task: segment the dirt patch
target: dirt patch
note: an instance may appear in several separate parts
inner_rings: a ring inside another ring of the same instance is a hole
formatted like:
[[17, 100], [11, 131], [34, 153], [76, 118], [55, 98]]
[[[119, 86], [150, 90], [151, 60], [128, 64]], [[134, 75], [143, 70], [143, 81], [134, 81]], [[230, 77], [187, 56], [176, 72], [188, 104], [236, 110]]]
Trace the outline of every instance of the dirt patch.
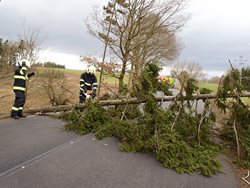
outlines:
[[[238, 165], [232, 162], [235, 161], [236, 157], [235, 153], [234, 153], [231, 151], [227, 151], [226, 154], [226, 159], [228, 163], [230, 163], [233, 169], [236, 176], [237, 181], [239, 188], [249, 188], [250, 186], [250, 185], [247, 184], [243, 179], [244, 176], [245, 178], [248, 174], [248, 170], [250, 170], [250, 169], [245, 169], [238, 166]], [[247, 179], [248, 182], [250, 182], [250, 175]]]
[[[240, 188], [249, 188], [250, 186], [250, 185], [246, 183], [243, 179], [244, 176], [245, 178], [248, 174], [248, 170], [240, 168], [235, 165], [234, 164], [234, 169], [238, 182], [238, 186], [239, 184]], [[250, 177], [249, 178], [248, 176], [247, 181], [250, 182]]]

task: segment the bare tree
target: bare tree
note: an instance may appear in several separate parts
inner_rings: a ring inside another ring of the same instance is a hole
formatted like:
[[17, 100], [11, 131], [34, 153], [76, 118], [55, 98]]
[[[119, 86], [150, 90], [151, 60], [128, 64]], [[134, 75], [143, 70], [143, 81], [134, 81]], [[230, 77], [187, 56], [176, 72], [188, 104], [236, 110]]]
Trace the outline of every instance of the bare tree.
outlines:
[[[174, 33], [182, 28], [187, 20], [187, 16], [182, 12], [187, 0], [169, 0], [165, 1], [151, 0], [152, 1], [144, 0], [114, 0], [109, 2], [107, 6], [103, 7], [103, 14], [99, 15], [100, 11], [96, 10], [94, 12], [91, 19], [87, 20], [87, 26], [89, 33], [97, 38], [104, 43], [107, 44], [113, 55], [121, 61], [121, 69], [119, 77], [119, 89], [121, 90], [124, 85], [124, 77], [129, 65], [133, 71], [137, 62], [143, 64], [147, 61], [153, 61], [151, 60], [166, 58], [167, 51], [165, 50], [166, 46], [159, 42], [160, 38], [159, 33], [168, 45], [172, 42], [176, 42]], [[177, 53], [177, 48], [175, 47], [171, 53]], [[166, 40], [166, 35], [167, 37], [170, 40]], [[136, 73], [141, 72], [136, 70]], [[136, 61], [140, 59], [140, 62]], [[169, 57], [171, 56], [169, 52]]]
[[86, 63], [90, 65], [94, 65], [97, 69], [97, 70], [102, 72], [102, 73], [106, 75], [110, 75], [117, 79], [119, 79], [120, 73], [119, 75], [120, 64], [114, 60], [104, 61], [103, 60], [101, 61], [94, 57], [88, 56], [81, 56], [80, 59], [81, 61]]
[[40, 95], [43, 92], [48, 99], [51, 105], [53, 106], [64, 105], [68, 103], [69, 101], [66, 94], [67, 89], [66, 91], [67, 80], [63, 72], [61, 72], [52, 68], [50, 69], [44, 69], [38, 74], [38, 78], [37, 82], [39, 83], [39, 89], [41, 90]]
[[[134, 45], [139, 47], [133, 49], [131, 53], [131, 75], [130, 79], [129, 86], [136, 84], [137, 81], [143, 70], [146, 63], [151, 62], [171, 62], [168, 60], [172, 60], [175, 59], [178, 55], [179, 50], [181, 46], [179, 42], [176, 39], [175, 33], [173, 32], [169, 32], [168, 28], [166, 27], [160, 27], [154, 31], [154, 33], [150, 32], [150, 36], [146, 36], [146, 38], [145, 43], [140, 45]], [[137, 37], [137, 41], [135, 41], [136, 44], [140, 44], [144, 39], [145, 35], [141, 37]], [[149, 15], [155, 17], [151, 20], [152, 19], [147, 19], [144, 21], [152, 20], [148, 22], [156, 22], [155, 19], [159, 19], [154, 15]], [[150, 26], [148, 30], [151, 30]]]
[[207, 81], [210, 83], [217, 83], [218, 84], [220, 80], [220, 77], [218, 76], [214, 76], [212, 77]]
[[22, 59], [26, 59], [33, 63], [37, 60], [37, 56], [40, 49], [39, 47], [41, 42], [40, 29], [36, 28], [27, 28], [24, 23], [23, 28], [23, 33], [19, 35], [19, 39], [15, 41], [4, 40], [0, 38], [0, 65], [1, 69], [0, 71], [2, 71], [4, 67], [10, 70], [10, 66], [11, 68], [17, 61], [18, 60]]
[[41, 33], [40, 28], [27, 27], [24, 22], [23, 25], [23, 33], [19, 35], [19, 44], [17, 53], [18, 57], [18, 59], [27, 59], [31, 64], [35, 63], [38, 57], [38, 53], [40, 49], [40, 46], [42, 41], [41, 37]]
[[200, 64], [195, 62], [181, 61], [180, 61], [173, 63], [171, 66], [172, 69], [171, 74], [174, 76], [172, 77], [178, 78], [179, 75], [184, 71], [186, 71], [189, 75], [189, 77], [191, 77], [195, 79], [199, 79], [203, 77], [204, 75], [202, 68]]

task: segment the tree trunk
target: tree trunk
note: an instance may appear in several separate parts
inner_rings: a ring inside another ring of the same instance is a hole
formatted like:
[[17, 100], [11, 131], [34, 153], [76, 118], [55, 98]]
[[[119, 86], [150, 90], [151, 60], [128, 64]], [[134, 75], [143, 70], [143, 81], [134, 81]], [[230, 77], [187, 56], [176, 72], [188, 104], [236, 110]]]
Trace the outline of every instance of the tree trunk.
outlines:
[[234, 117], [233, 126], [234, 131], [235, 135], [236, 142], [237, 146], [237, 154], [239, 158], [240, 156], [240, 146], [238, 134], [236, 126], [236, 117]]
[[133, 84], [132, 85], [132, 81], [133, 77], [132, 79], [134, 72], [133, 74], [134, 70], [134, 66], [132, 63], [131, 68], [131, 69], [129, 73], [128, 84], [128, 93], [131, 93]]
[[[46, 113], [62, 111], [67, 111], [72, 109], [73, 108], [79, 108], [77, 109], [85, 108], [86, 106], [86, 104], [77, 104], [73, 105], [66, 105], [50, 107], [44, 107], [40, 108], [28, 109], [24, 110], [24, 113], [31, 114], [42, 113]], [[139, 100], [136, 98], [129, 98], [131, 99], [107, 100], [99, 101], [99, 104], [102, 106], [112, 106], [121, 105], [134, 104], [138, 104], [146, 102], [146, 100]], [[209, 99], [213, 99], [217, 98], [217, 95], [211, 94], [204, 94], [202, 95], [197, 95], [193, 96], [194, 100]], [[176, 100], [176, 96], [166, 96], [162, 97], [155, 97], [156, 101], [160, 102], [165, 101], [171, 101]], [[244, 93], [246, 94], [242, 94], [241, 97], [250, 97], [250, 93]], [[181, 100], [190, 100], [190, 98], [187, 98], [185, 97]], [[226, 98], [229, 98], [236, 97], [234, 96], [236, 95], [232, 95], [228, 97]]]
[[127, 60], [123, 61], [121, 73], [119, 77], [119, 85], [118, 92], [120, 95], [123, 91], [124, 87], [124, 79], [126, 71], [126, 69], [127, 61], [125, 61]]

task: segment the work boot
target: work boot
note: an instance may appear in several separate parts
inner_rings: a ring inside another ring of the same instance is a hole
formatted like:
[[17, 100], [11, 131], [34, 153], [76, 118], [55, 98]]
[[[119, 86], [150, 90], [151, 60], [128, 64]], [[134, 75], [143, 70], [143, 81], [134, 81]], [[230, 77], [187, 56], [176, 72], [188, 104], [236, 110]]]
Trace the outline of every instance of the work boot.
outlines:
[[24, 113], [21, 111], [20, 111], [16, 114], [21, 118], [26, 118], [26, 116], [22, 114]]
[[15, 116], [11, 116], [11, 118], [16, 119], [20, 119], [20, 117], [16, 115]]
[[26, 118], [26, 116], [22, 114], [23, 115], [19, 115], [20, 118]]

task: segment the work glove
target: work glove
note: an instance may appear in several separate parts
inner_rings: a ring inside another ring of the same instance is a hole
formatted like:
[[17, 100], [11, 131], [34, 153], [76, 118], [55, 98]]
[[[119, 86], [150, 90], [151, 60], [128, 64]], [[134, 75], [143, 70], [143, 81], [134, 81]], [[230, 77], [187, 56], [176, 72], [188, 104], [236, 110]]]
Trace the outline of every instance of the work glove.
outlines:
[[86, 94], [86, 99], [90, 99], [91, 96], [88, 94]]
[[35, 75], [35, 74], [36, 73], [32, 72], [28, 74], [28, 78]]

